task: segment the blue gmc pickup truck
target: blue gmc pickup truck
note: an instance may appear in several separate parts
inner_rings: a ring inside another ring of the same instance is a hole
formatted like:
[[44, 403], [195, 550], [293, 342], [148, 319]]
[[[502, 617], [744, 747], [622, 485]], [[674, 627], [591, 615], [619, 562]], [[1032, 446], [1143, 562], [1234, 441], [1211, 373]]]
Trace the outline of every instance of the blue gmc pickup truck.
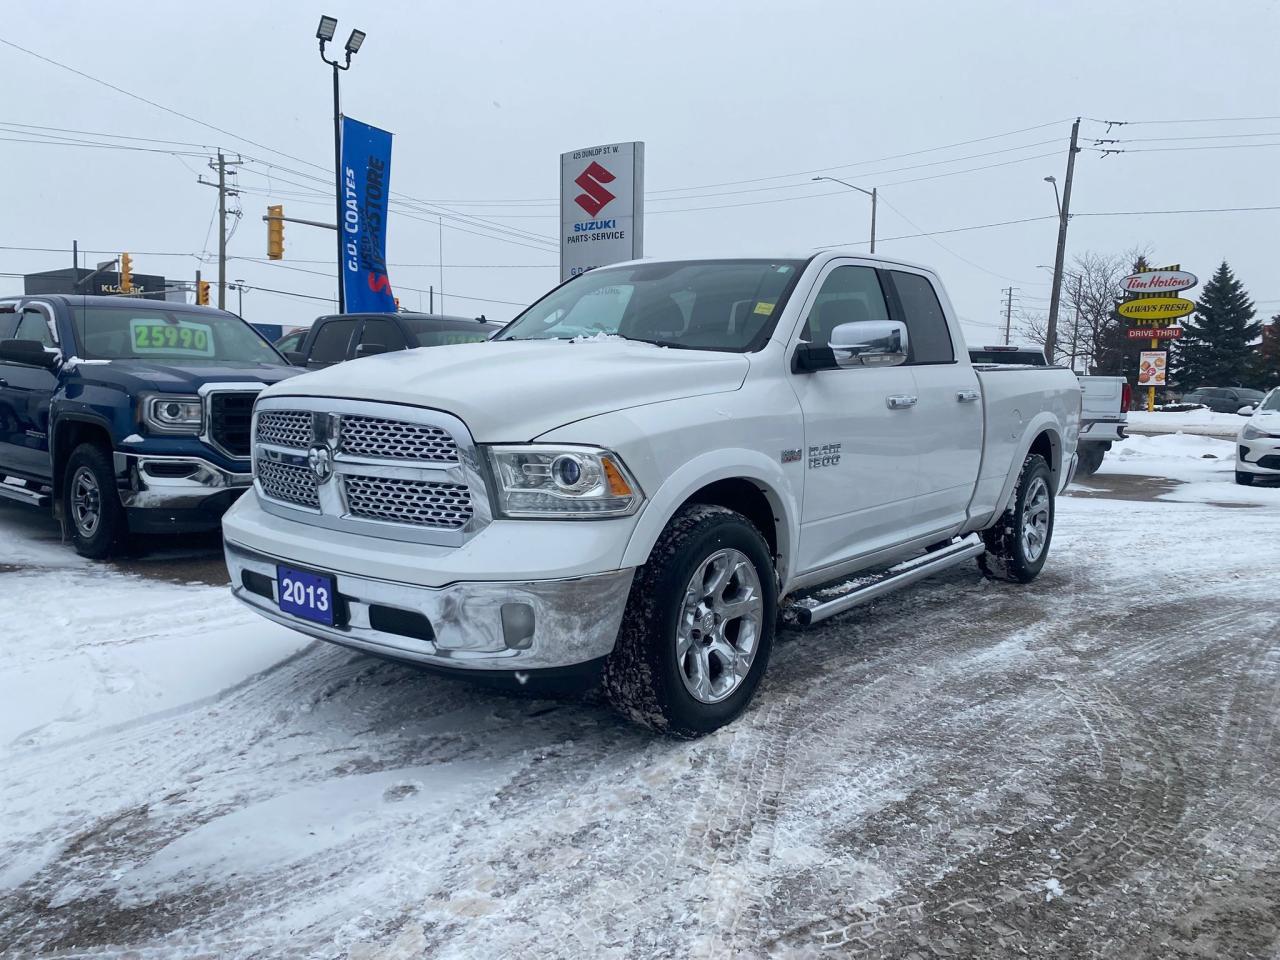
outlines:
[[0, 497], [52, 508], [82, 555], [102, 559], [123, 546], [129, 533], [186, 532], [217, 528], [222, 513], [252, 482], [250, 451], [251, 410], [258, 393], [268, 385], [297, 373], [256, 330], [235, 315], [218, 310], [161, 301], [114, 297], [41, 295], [0, 299]]

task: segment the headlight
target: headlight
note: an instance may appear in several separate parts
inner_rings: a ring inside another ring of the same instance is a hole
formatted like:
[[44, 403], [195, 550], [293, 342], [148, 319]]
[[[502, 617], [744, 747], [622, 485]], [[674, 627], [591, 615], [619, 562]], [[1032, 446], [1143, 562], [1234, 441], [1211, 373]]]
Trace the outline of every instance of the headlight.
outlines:
[[1246, 424], [1241, 433], [1241, 438], [1247, 440], [1252, 440], [1264, 438], [1270, 436], [1268, 432], [1263, 430], [1252, 424]]
[[195, 435], [200, 433], [203, 423], [203, 406], [200, 397], [176, 395], [153, 395], [144, 399], [143, 406], [143, 419], [148, 428], [154, 432], [162, 434], [170, 434]]
[[643, 500], [642, 492], [617, 455], [603, 449], [583, 446], [523, 445], [488, 447], [488, 456], [496, 482], [498, 514], [508, 518], [604, 518], [628, 515], [634, 512]]

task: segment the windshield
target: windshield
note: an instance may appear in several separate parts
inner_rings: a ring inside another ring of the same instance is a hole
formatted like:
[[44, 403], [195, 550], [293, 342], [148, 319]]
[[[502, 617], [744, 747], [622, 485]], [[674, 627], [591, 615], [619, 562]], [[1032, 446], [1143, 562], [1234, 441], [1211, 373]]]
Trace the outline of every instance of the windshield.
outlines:
[[1261, 410], [1271, 412], [1280, 412], [1280, 387], [1271, 391], [1263, 402], [1260, 407]]
[[406, 317], [402, 316], [401, 321], [415, 342], [414, 346], [427, 347], [486, 341], [497, 326], [482, 323], [478, 321], [453, 321]]
[[161, 360], [171, 362], [280, 364], [284, 362], [272, 347], [242, 319], [221, 313], [143, 306], [72, 306], [74, 321], [82, 359], [122, 360], [127, 359]]
[[724, 260], [644, 264], [590, 271], [561, 286], [517, 317], [497, 339], [564, 339], [610, 335], [680, 348], [735, 351], [757, 350], [767, 340], [804, 265], [804, 261]]

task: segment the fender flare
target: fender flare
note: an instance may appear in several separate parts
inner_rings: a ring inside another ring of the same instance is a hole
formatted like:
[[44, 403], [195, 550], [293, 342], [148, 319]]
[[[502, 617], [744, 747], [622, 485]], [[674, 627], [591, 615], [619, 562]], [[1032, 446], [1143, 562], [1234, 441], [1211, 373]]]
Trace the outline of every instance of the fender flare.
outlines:
[[710, 484], [723, 480], [744, 479], [758, 486], [774, 510], [776, 539], [778, 546], [777, 572], [781, 582], [785, 582], [791, 558], [795, 556], [799, 537], [799, 505], [792, 493], [782, 466], [760, 452], [741, 448], [731, 448], [707, 452], [682, 465], [648, 499], [632, 532], [622, 558], [622, 567], [640, 566], [646, 562], [660, 535], [679, 508], [697, 491]]
[[114, 436], [110, 422], [99, 414], [84, 410], [72, 409], [70, 410], [58, 410], [55, 416], [51, 416], [52, 430], [49, 448], [50, 464], [52, 475], [52, 484], [55, 495], [60, 495], [62, 481], [61, 472], [58, 468], [60, 449], [65, 443], [64, 423], [81, 423], [90, 425], [101, 429], [111, 441], [114, 450]]
[[1018, 443], [1017, 456], [1013, 458], [1008, 475], [1001, 490], [992, 519], [1000, 517], [1007, 510], [1023, 465], [1035, 440], [1042, 434], [1048, 433], [1052, 452], [1049, 465], [1054, 481], [1054, 493], [1058, 492], [1059, 483], [1062, 476], [1062, 441], [1060, 425], [1056, 417], [1051, 412], [1042, 412], [1028, 422]]

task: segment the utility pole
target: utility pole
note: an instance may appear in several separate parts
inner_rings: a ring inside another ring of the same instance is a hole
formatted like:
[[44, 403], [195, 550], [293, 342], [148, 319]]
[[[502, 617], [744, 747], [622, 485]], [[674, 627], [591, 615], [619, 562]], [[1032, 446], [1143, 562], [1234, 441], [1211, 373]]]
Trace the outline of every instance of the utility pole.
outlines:
[[434, 285], [429, 285], [429, 313], [434, 314], [435, 312]]
[[226, 309], [226, 269], [227, 219], [226, 200], [228, 196], [239, 196], [238, 191], [228, 188], [226, 182], [227, 167], [238, 165], [240, 161], [227, 161], [222, 151], [218, 150], [215, 161], [211, 161], [209, 166], [218, 172], [217, 184], [198, 177], [198, 183], [216, 188], [219, 193], [218, 207], [219, 229], [218, 256], [218, 309]]
[[1057, 325], [1064, 267], [1066, 242], [1075, 160], [1078, 149], [1078, 139], [1080, 120], [1078, 116], [1072, 126], [1061, 204], [1049, 314], [1046, 333], [1045, 353], [1047, 362], [1053, 365], [1057, 334]]
[[1012, 298], [1015, 288], [1011, 287], [1005, 288], [1000, 292], [1006, 293], [1005, 325], [1004, 342], [1006, 346], [1010, 345], [1011, 335], [1011, 320]]

